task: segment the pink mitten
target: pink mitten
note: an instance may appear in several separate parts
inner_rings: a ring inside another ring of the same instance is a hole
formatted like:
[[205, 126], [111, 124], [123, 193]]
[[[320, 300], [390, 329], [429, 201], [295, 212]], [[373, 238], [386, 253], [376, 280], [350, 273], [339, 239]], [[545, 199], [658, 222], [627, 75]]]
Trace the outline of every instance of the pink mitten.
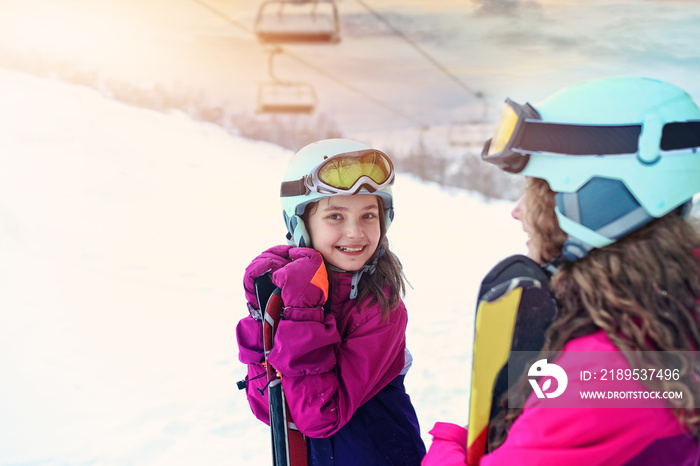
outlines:
[[246, 269], [244, 277], [244, 286], [246, 298], [248, 302], [253, 309], [259, 309], [260, 306], [255, 293], [254, 282], [255, 279], [267, 273], [272, 273], [280, 269], [290, 263], [289, 252], [292, 246], [286, 245], [279, 245], [268, 249], [255, 258]]
[[273, 273], [272, 282], [282, 290], [281, 295], [285, 306], [284, 317], [288, 320], [310, 320], [323, 321], [323, 307], [328, 297], [328, 277], [323, 258], [319, 252], [310, 248], [294, 248], [289, 250], [289, 258], [293, 261]]

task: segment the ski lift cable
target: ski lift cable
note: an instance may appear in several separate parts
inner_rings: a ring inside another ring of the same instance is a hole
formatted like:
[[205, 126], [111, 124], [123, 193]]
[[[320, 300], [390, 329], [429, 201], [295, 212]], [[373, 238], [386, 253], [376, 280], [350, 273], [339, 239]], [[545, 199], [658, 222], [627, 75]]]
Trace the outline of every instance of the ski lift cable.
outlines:
[[296, 60], [320, 74], [342, 86], [352, 91], [361, 95], [367, 99], [391, 112], [408, 120], [420, 126], [425, 126], [425, 123], [420, 121], [390, 105], [377, 99], [358, 88], [339, 79], [322, 69], [294, 54], [286, 52], [288, 56]]
[[246, 26], [242, 23], [234, 19], [220, 11], [212, 7], [205, 2], [198, 0], [192, 0], [193, 2], [198, 4], [216, 15], [246, 32], [253, 34], [253, 32]]
[[[362, 96], [377, 105], [420, 126], [425, 126], [425, 123], [420, 121], [406, 113], [386, 103], [375, 98], [369, 94], [354, 86], [336, 77], [324, 70], [316, 66], [293, 53], [278, 46], [278, 53], [283, 53], [331, 80], [337, 84], [350, 90]], [[230, 23], [254, 36], [255, 34], [252, 30], [242, 23], [200, 0], [191, 0], [198, 4], [226, 21]]]
[[375, 10], [370, 7], [364, 0], [355, 0], [361, 5], [377, 19], [384, 24], [395, 34], [407, 43], [426, 59], [434, 65], [439, 70], [451, 79], [460, 87], [478, 99], [484, 99], [484, 95], [482, 92], [474, 90], [468, 86], [444, 66], [401, 31], [395, 27], [385, 18]]

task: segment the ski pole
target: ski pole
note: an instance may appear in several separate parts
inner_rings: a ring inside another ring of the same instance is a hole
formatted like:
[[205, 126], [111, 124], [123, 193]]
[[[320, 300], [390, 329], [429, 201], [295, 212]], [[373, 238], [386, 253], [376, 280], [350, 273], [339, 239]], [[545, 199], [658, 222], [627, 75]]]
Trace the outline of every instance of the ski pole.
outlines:
[[265, 307], [263, 329], [263, 335], [265, 362], [268, 380], [268, 395], [272, 444], [273, 466], [308, 466], [306, 438], [301, 432], [297, 430], [292, 420], [286, 400], [282, 384], [282, 377], [268, 361], [268, 356], [273, 347], [275, 335], [284, 307], [281, 297], [281, 290], [277, 287], [272, 293]]

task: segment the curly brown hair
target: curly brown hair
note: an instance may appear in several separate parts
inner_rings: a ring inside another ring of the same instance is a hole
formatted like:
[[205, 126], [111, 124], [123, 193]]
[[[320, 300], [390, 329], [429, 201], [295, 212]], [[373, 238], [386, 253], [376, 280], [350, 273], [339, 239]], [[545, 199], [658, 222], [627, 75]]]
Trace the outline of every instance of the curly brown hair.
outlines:
[[543, 261], [548, 262], [560, 254], [564, 243], [567, 238], [567, 234], [560, 229], [555, 213], [555, 204], [554, 193], [550, 188], [546, 181], [536, 178], [528, 177], [526, 183], [524, 200], [529, 222], [533, 230], [532, 234], [540, 237], [542, 241], [540, 254]]
[[[638, 365], [638, 358], [628, 356], [645, 352], [646, 362], [662, 367], [660, 359], [648, 362], [650, 352], [694, 352], [700, 350], [700, 263], [692, 252], [700, 246], [700, 233], [676, 210], [606, 247], [592, 250], [586, 258], [560, 265], [551, 280], [549, 287], [559, 304], [559, 312], [556, 319], [548, 328], [541, 358], [561, 350], [571, 339], [603, 330], [617, 348], [624, 352], [633, 368]], [[526, 190], [531, 225], [536, 225], [549, 260], [560, 253], [565, 233], [559, 228], [554, 209], [554, 194], [543, 179], [529, 179]], [[700, 369], [696, 358], [685, 360], [680, 380], [656, 384], [662, 388], [684, 391], [684, 404], [671, 406], [675, 414], [693, 435], [700, 439], [700, 409], [693, 397], [700, 393]], [[524, 376], [500, 402], [504, 408], [494, 420], [489, 436], [489, 447], [491, 451], [503, 443], [511, 426], [523, 409], [506, 408], [508, 399], [516, 399], [519, 407], [529, 394], [530, 388]]]

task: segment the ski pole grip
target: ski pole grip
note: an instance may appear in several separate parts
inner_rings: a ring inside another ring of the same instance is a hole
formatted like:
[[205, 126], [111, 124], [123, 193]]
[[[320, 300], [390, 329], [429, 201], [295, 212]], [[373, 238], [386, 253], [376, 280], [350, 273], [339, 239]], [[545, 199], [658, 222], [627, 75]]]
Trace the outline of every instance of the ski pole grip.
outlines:
[[281, 288], [275, 288], [270, 296], [266, 309], [265, 314], [269, 316], [273, 322], [273, 336], [276, 331], [278, 322], [281, 318], [284, 308], [284, 304], [282, 300], [281, 293]]

